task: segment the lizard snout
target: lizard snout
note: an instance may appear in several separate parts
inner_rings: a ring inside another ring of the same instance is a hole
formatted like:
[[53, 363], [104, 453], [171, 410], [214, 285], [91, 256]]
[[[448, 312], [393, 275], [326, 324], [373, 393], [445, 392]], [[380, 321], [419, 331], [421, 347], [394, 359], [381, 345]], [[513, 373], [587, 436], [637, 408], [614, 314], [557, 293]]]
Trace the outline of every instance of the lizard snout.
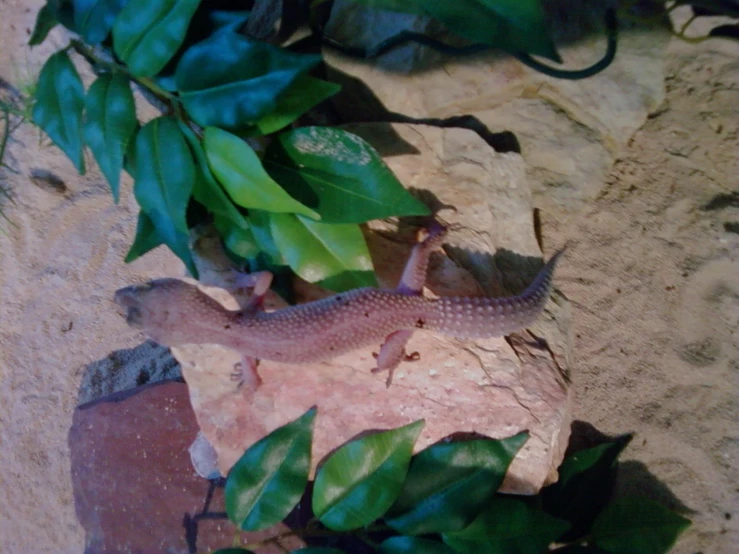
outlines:
[[118, 311], [125, 317], [128, 324], [133, 327], [141, 327], [143, 322], [142, 319], [141, 300], [140, 296], [141, 292], [150, 288], [150, 285], [133, 285], [115, 291], [114, 301], [122, 309]]

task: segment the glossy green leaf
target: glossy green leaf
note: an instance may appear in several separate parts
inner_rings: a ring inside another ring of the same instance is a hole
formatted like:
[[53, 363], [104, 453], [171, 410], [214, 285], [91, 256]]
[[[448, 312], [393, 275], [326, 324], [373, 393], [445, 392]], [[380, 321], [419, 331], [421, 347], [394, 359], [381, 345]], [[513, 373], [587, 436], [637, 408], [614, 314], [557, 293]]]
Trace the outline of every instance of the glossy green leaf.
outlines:
[[215, 126], [232, 130], [244, 128], [273, 111], [278, 106], [278, 97], [291, 86], [298, 76], [305, 73], [320, 61], [320, 56], [295, 54], [273, 45], [230, 32], [220, 32], [189, 48], [179, 63], [175, 75], [176, 83], [186, 110], [193, 120], [202, 126]]
[[297, 419], [275, 430], [249, 448], [230, 470], [225, 487], [225, 504], [229, 518], [242, 529], [252, 531], [267, 528], [279, 522], [290, 513], [302, 496], [307, 483], [311, 462], [311, 447], [313, 428], [316, 411], [315, 406]]
[[358, 226], [349, 224], [324, 224], [291, 214], [270, 214], [270, 225], [271, 235], [279, 252], [296, 274], [309, 282], [316, 283], [335, 291], [342, 291], [364, 286], [375, 286], [376, 282], [372, 268], [372, 261], [364, 238]]
[[277, 131], [285, 127], [316, 105], [337, 93], [341, 89], [340, 85], [305, 75], [299, 75], [291, 86], [277, 97], [276, 106], [273, 110], [257, 120], [254, 127], [254, 131], [246, 134], [269, 134]]
[[302, 548], [299, 550], [294, 550], [289, 554], [345, 554], [343, 550], [339, 550], [338, 548], [327, 548], [320, 546], [313, 546], [306, 548]]
[[60, 51], [50, 57], [41, 70], [37, 86], [36, 99], [32, 112], [34, 122], [47, 133], [54, 143], [65, 152], [80, 173], [85, 171], [83, 152], [82, 121], [82, 114], [84, 106], [84, 90], [82, 82], [76, 69], [65, 52]]
[[316, 475], [312, 504], [314, 513], [327, 528], [346, 531], [362, 527], [381, 517], [396, 499], [406, 475], [413, 447], [425, 422], [421, 420], [401, 428], [376, 433], [348, 442], [329, 456]]
[[512, 552], [519, 554], [540, 554], [547, 551], [548, 546], [567, 530], [569, 524], [534, 508], [524, 501], [502, 496], [496, 496], [482, 513], [467, 527], [460, 531], [449, 532], [442, 535], [444, 542], [462, 554], [477, 554], [483, 552], [487, 554], [508, 554]]
[[55, 2], [48, 2], [38, 12], [35, 24], [29, 40], [29, 46], [35, 46], [41, 44], [46, 38], [51, 29], [53, 29], [59, 22], [56, 17]]
[[149, 217], [159, 237], [185, 264], [192, 275], [197, 277], [197, 270], [194, 265], [189, 247], [189, 232], [186, 219], [186, 213], [196, 177], [196, 171], [191, 151], [175, 119], [171, 117], [160, 117], [149, 122], [137, 134], [135, 145], [134, 193], [141, 208]]
[[341, 129], [326, 127], [303, 127], [280, 135], [278, 140], [272, 142], [265, 153], [264, 164], [270, 175], [294, 197], [317, 211], [326, 223], [359, 223], [392, 216], [429, 215], [430, 210], [405, 189], [372, 146], [358, 136]]
[[129, 68], [134, 75], [141, 77], [150, 77], [158, 73], [174, 55], [183, 42], [190, 21], [201, 0], [129, 0], [116, 19], [113, 28], [113, 42], [115, 53]]
[[100, 77], [92, 84], [85, 99], [85, 111], [84, 136], [110, 186], [116, 203], [119, 201], [119, 190], [120, 174], [123, 166], [124, 156], [137, 128], [137, 122], [134, 99], [129, 84], [128, 78], [118, 73], [113, 75], [108, 74]]
[[74, 29], [87, 43], [92, 44], [100, 43], [106, 39], [112, 28], [117, 15], [119, 14], [128, 0], [71, 0], [73, 8], [73, 13]]
[[206, 154], [201, 143], [189, 126], [179, 121], [180, 128], [190, 147], [196, 164], [196, 179], [193, 189], [193, 197], [225, 224], [227, 220], [235, 230], [248, 231], [249, 227], [244, 216], [239, 211], [214, 176], [210, 168]]
[[631, 440], [631, 435], [626, 435], [607, 443], [568, 456], [559, 467], [559, 480], [542, 491], [543, 506], [548, 513], [571, 522], [571, 529], [561, 538], [565, 541], [573, 541], [587, 534], [594, 520], [607, 503], [611, 495], [615, 483], [617, 458]]
[[591, 532], [591, 536], [596, 545], [614, 554], [663, 554], [669, 552], [680, 534], [690, 526], [690, 520], [675, 513], [663, 506], [645, 497], [625, 496], [616, 499], [606, 507], [594, 522]]
[[214, 219], [214, 224], [223, 239], [224, 244], [227, 249], [234, 254], [244, 259], [251, 259], [257, 256], [262, 250], [256, 240], [251, 230], [233, 226], [229, 220], [221, 216], [216, 215]]
[[461, 530], [469, 524], [493, 498], [504, 478], [508, 467], [516, 454], [528, 438], [528, 433], [522, 433], [503, 440], [484, 439], [461, 442], [435, 444], [414, 456], [409, 472], [398, 499], [385, 518], [388, 524], [402, 534], [415, 535]]
[[263, 168], [261, 160], [245, 141], [226, 131], [213, 127], [205, 128], [204, 147], [210, 167], [218, 180], [224, 187], [235, 203], [243, 207], [281, 213], [295, 213], [318, 219], [320, 216], [293, 198], [274, 181]]
[[456, 554], [454, 550], [445, 544], [428, 539], [416, 537], [404, 537], [392, 537], [384, 541], [378, 550], [378, 554]]
[[125, 263], [129, 263], [142, 256], [152, 250], [165, 243], [158, 235], [154, 224], [144, 211], [139, 211], [136, 233], [134, 241], [125, 258]]
[[283, 266], [287, 265], [287, 261], [280, 251], [272, 235], [272, 226], [270, 213], [258, 210], [250, 210], [248, 218], [249, 228], [258, 248], [264, 253], [272, 264], [279, 266]]
[[439, 20], [455, 33], [472, 41], [486, 44], [512, 52], [526, 52], [547, 57], [555, 61], [560, 61], [551, 37], [541, 0], [456, 0], [452, 2], [431, 2], [420, 0], [354, 0], [355, 2], [381, 9], [427, 15]]

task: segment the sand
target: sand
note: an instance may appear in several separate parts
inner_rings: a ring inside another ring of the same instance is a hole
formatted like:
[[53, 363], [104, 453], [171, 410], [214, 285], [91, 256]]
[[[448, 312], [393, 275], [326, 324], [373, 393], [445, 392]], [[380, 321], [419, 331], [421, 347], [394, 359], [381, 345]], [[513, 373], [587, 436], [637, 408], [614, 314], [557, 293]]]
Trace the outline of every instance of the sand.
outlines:
[[[636, 432], [637, 436], [625, 454], [620, 487], [639, 490], [689, 512], [695, 524], [674, 550], [679, 553], [728, 553], [739, 543], [737, 473], [739, 435], [736, 397], [739, 366], [739, 191], [738, 187], [739, 65], [736, 48], [713, 41], [695, 46], [675, 42], [670, 46], [666, 104], [636, 135], [615, 166], [602, 195], [580, 214], [551, 211], [542, 214], [544, 246], [548, 252], [567, 242], [571, 245], [556, 282], [572, 303], [576, 336], [574, 372], [575, 416], [608, 433]], [[0, 552], [76, 553], [84, 550], [84, 533], [75, 519], [70, 478], [67, 436], [85, 367], [115, 350], [135, 347], [142, 338], [126, 326], [109, 301], [115, 288], [150, 277], [182, 275], [182, 265], [162, 249], [127, 267], [121, 260], [133, 236], [137, 209], [126, 179], [120, 204], [115, 207], [103, 178], [88, 155], [89, 172], [80, 178], [64, 156], [28, 126], [15, 133], [7, 160], [19, 173], [4, 172], [2, 180], [11, 189], [17, 203], [3, 206], [13, 225], [0, 221], [0, 497], [7, 499], [0, 506]], [[58, 34], [32, 52], [23, 47], [41, 1], [4, 0], [0, 5], [0, 78], [17, 83], [38, 69], [45, 58], [63, 41]], [[50, 171], [66, 186], [49, 187], [29, 177], [34, 168]]]

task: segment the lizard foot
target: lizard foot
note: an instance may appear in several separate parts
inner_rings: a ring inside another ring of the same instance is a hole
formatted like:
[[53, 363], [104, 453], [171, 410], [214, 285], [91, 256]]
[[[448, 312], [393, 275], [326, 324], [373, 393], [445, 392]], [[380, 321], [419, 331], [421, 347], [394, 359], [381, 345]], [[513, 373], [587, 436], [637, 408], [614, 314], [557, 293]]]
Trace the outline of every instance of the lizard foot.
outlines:
[[262, 380], [257, 370], [260, 360], [242, 355], [242, 360], [234, 365], [234, 370], [231, 374], [231, 380], [237, 382], [237, 388], [241, 388], [245, 384], [251, 389], [256, 389], [262, 384]]

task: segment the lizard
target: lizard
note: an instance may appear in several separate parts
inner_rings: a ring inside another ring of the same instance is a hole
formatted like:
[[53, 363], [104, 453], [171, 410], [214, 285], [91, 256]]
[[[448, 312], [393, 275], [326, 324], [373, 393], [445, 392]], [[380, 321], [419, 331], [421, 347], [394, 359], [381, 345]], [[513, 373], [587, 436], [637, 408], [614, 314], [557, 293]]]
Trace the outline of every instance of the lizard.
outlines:
[[406, 346], [415, 330], [428, 330], [459, 338], [486, 338], [506, 335], [529, 326], [540, 316], [551, 292], [554, 269], [564, 250], [557, 252], [541, 269], [531, 284], [520, 295], [500, 298], [480, 297], [454, 297], [426, 298], [423, 293], [430, 255], [442, 242], [447, 229], [440, 224], [435, 223], [420, 231], [396, 289], [359, 288], [314, 301], [268, 312], [263, 309], [263, 300], [271, 284], [272, 274], [266, 271], [244, 275], [239, 286], [253, 287], [252, 296], [237, 310], [229, 310], [193, 285], [178, 279], [165, 278], [116, 290], [115, 301], [124, 311], [129, 325], [140, 329], [154, 341], [169, 347], [192, 343], [213, 343], [235, 350], [242, 355], [241, 368], [235, 375], [251, 387], [257, 387], [262, 383], [257, 368], [261, 359], [294, 364], [319, 362], [368, 345], [382, 343], [373, 372], [388, 371], [387, 386], [391, 384], [394, 370], [403, 362], [419, 360], [419, 352], [406, 353]]

